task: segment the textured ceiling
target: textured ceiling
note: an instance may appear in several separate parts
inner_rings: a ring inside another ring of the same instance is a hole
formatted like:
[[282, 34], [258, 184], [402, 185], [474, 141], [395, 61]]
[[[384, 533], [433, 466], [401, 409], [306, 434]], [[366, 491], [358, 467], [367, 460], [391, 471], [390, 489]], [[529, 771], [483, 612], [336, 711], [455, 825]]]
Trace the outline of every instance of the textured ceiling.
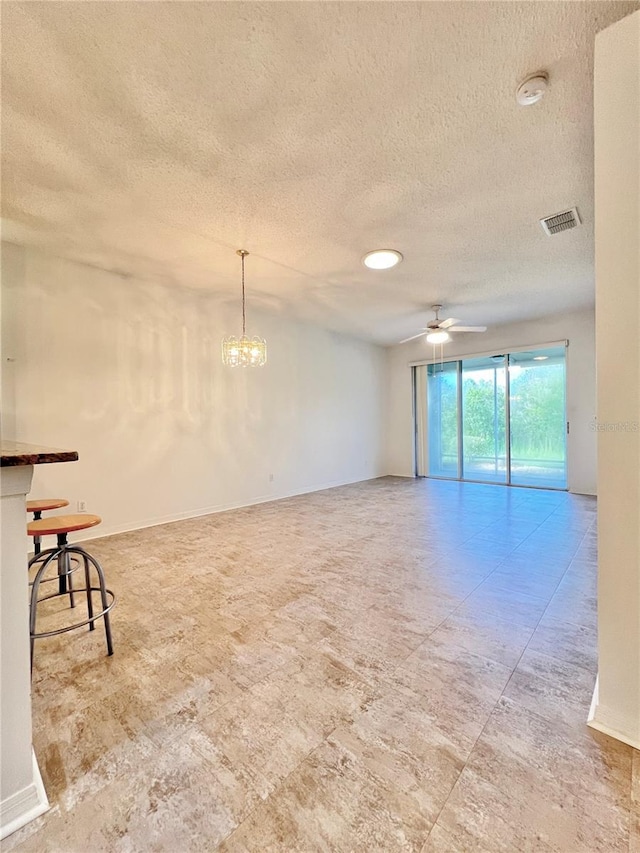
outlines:
[[[214, 289], [235, 300], [239, 290], [238, 246], [248, 248], [247, 275], [250, 302], [383, 343], [395, 342], [422, 327], [433, 301], [467, 323], [497, 324], [586, 306], [593, 302], [592, 56], [595, 32], [638, 8], [638, 2], [243, 2], [6, 2], [2, 4], [3, 237], [134, 277], [180, 286]], [[514, 88], [525, 75], [541, 68], [549, 70], [550, 88], [543, 102], [525, 109], [515, 105]], [[585, 226], [550, 239], [543, 234], [537, 219], [577, 204]], [[376, 247], [397, 247], [406, 259], [396, 270], [375, 273], [362, 267], [361, 255]]]

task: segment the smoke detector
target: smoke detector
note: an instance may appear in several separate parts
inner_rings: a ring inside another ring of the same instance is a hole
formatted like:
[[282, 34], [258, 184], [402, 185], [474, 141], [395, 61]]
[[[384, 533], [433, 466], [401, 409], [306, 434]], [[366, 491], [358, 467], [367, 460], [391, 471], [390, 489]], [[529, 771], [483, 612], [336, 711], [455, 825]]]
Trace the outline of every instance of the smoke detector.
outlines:
[[536, 103], [542, 99], [548, 87], [548, 74], [545, 72], [538, 72], [526, 78], [519, 86], [516, 91], [516, 99], [518, 104], [522, 106], [527, 106]]
[[540, 223], [547, 236], [552, 236], [556, 234], [579, 226], [581, 223], [577, 208], [573, 208], [541, 219]]

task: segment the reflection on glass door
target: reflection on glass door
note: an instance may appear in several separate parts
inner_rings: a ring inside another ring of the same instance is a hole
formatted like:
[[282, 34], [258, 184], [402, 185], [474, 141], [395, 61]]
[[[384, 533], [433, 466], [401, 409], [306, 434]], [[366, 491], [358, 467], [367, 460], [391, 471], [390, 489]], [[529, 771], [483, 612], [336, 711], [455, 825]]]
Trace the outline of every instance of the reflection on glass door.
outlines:
[[458, 362], [447, 362], [445, 363], [428, 365], [427, 376], [428, 446], [429, 476], [459, 478], [459, 465]]
[[530, 485], [566, 489], [565, 348], [551, 349], [509, 354], [510, 417], [511, 433], [511, 483], [519, 485]]
[[466, 479], [505, 483], [507, 479], [506, 430], [506, 363], [504, 355], [462, 361], [462, 417], [463, 477]]
[[566, 463], [566, 388], [565, 345], [557, 347], [430, 364], [426, 370], [426, 400], [424, 394], [424, 372], [421, 381], [422, 395], [420, 403], [421, 417], [417, 421], [419, 447], [427, 449], [428, 464], [420, 463], [418, 473], [428, 472], [429, 476], [561, 489], [567, 488]]

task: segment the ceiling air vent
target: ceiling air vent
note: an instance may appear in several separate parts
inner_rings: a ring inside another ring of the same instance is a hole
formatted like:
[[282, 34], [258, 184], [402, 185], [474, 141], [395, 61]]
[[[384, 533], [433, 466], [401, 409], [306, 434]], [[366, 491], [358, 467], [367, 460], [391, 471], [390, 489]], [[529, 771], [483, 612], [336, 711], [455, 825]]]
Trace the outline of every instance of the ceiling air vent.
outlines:
[[556, 234], [579, 226], [581, 223], [577, 209], [573, 208], [553, 215], [540, 220], [540, 224], [547, 235], [551, 236]]

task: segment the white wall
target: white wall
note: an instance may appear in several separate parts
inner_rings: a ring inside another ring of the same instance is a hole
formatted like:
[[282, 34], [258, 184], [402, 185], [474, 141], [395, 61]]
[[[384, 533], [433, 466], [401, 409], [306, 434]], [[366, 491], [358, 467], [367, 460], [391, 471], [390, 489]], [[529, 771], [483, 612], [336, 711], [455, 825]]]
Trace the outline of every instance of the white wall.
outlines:
[[[249, 299], [248, 331], [267, 337], [269, 363], [262, 369], [234, 370], [221, 365], [220, 338], [239, 331], [240, 305], [224, 306], [216, 296], [197, 291], [126, 280], [117, 275], [8, 244], [3, 246], [3, 301], [5, 353], [17, 361], [5, 364], [6, 430], [23, 441], [79, 450], [80, 462], [37, 467], [31, 495], [67, 497], [74, 512], [78, 499], [104, 519], [94, 536], [383, 475], [383, 429], [385, 354], [382, 348], [301, 323], [252, 311]], [[11, 411], [15, 395], [15, 430]]]
[[[580, 312], [526, 322], [497, 326], [482, 334], [469, 334], [456, 337], [444, 347], [445, 358], [454, 357], [489, 351], [500, 353], [512, 347], [531, 346], [566, 339], [570, 342], [567, 354], [567, 416], [570, 422], [567, 452], [568, 484], [571, 491], [584, 494], [596, 494], [596, 433], [594, 429], [595, 405], [595, 375], [594, 310]], [[414, 476], [411, 372], [408, 363], [433, 358], [433, 348], [422, 339], [387, 349], [387, 370], [388, 396], [386, 469], [388, 473], [403, 476]]]
[[597, 34], [595, 56], [596, 323], [599, 431], [598, 436], [598, 603], [599, 683], [591, 725], [640, 749], [640, 430], [640, 157], [640, 11]]

